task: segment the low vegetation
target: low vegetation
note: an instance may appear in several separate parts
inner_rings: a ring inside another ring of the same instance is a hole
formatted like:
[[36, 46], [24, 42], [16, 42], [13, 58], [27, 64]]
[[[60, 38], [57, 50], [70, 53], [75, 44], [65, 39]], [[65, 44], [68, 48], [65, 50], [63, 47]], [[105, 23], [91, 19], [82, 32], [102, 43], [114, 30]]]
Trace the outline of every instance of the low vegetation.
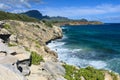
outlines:
[[44, 20], [42, 20], [44, 24], [48, 27], [53, 27], [52, 23], [48, 21]]
[[41, 61], [44, 61], [42, 56], [33, 51], [31, 52], [32, 58], [32, 64], [37, 65], [39, 65]]
[[23, 14], [16, 14], [2, 11], [0, 11], [0, 20], [17, 20], [29, 22], [35, 22], [40, 21], [36, 19], [25, 15]]
[[4, 24], [4, 28], [6, 29], [10, 29], [11, 28], [9, 24]]
[[65, 78], [68, 80], [81, 80], [81, 77], [84, 77], [85, 79], [86, 80], [104, 80], [104, 73], [102, 71], [95, 69], [92, 67], [83, 68], [77, 69], [76, 67], [69, 65], [65, 65], [67, 64], [63, 65], [66, 70], [66, 73]]
[[8, 43], [9, 48], [10, 47], [17, 46], [17, 44], [14, 44]]

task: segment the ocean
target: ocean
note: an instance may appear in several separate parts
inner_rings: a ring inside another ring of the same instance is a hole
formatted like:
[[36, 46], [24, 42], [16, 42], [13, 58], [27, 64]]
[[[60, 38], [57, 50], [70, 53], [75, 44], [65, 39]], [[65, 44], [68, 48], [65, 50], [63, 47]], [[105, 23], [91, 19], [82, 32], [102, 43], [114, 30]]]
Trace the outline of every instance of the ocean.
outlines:
[[110, 24], [94, 25], [87, 25], [69, 26], [64, 26], [60, 27], [63, 29], [63, 35], [64, 35], [62, 39], [55, 40], [48, 44], [48, 48], [49, 47], [53, 50], [58, 53], [58, 58], [59, 60], [67, 63], [71, 65], [74, 65], [79, 67], [83, 67], [92, 66], [98, 69], [102, 69], [111, 70], [115, 72], [120, 73], [120, 24], [116, 24], [118, 23], [114, 24]]

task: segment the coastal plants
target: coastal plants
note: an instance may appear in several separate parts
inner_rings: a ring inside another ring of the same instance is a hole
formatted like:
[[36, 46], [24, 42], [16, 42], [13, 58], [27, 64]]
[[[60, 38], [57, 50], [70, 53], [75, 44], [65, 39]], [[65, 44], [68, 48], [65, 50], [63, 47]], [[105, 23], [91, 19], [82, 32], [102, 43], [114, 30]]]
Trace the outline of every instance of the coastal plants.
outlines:
[[36, 53], [38, 52], [33, 51], [31, 52], [32, 60], [32, 64], [37, 65], [39, 65], [41, 61], [44, 61], [42, 56], [38, 54]]
[[40, 44], [39, 41], [35, 40], [36, 46], [38, 48], [40, 48]]
[[10, 25], [8, 24], [4, 24], [4, 28], [8, 30], [9, 29], [11, 29]]
[[26, 15], [22, 14], [9, 13], [9, 12], [0, 11], [0, 20], [16, 20], [30, 22], [39, 22], [39, 20], [35, 18], [30, 17]]
[[48, 27], [52, 27], [51, 28], [53, 27], [51, 22], [44, 20], [41, 21]]
[[66, 70], [66, 73], [65, 78], [68, 80], [81, 80], [81, 77], [84, 77], [85, 79], [86, 80], [104, 80], [104, 73], [100, 70], [94, 69], [93, 67], [89, 67], [77, 69], [76, 67], [70, 65], [64, 64], [66, 65], [63, 65]]
[[8, 43], [9, 48], [10, 47], [17, 46], [17, 44]]

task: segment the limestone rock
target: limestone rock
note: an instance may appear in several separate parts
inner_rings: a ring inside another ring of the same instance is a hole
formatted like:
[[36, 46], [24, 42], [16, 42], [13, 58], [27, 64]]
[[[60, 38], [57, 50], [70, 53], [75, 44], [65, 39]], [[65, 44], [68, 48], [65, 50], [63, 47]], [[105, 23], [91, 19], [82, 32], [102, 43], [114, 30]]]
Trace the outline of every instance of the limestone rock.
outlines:
[[59, 77], [55, 79], [58, 80], [68, 80], [63, 77]]
[[31, 54], [29, 54], [31, 53], [27, 51], [23, 48], [25, 47], [19, 46], [12, 46], [14, 47], [9, 47], [9, 52], [7, 53], [11, 53], [9, 54], [16, 52], [16, 55], [13, 56], [15, 57], [20, 61], [30, 59]]
[[1, 30], [0, 28], [0, 32], [1, 36], [3, 34], [9, 34], [11, 33], [7, 30], [3, 28]]
[[65, 74], [65, 70], [60, 64], [53, 62], [46, 62], [44, 66], [44, 69], [48, 71], [51, 75], [56, 76], [60, 75], [64, 76]]
[[18, 65], [18, 70], [25, 76], [29, 75], [31, 71], [30, 72], [29, 66], [21, 64]]
[[108, 73], [106, 71], [105, 76], [105, 80], [113, 80], [112, 76]]
[[58, 56], [56, 52], [51, 50], [46, 46], [44, 47], [46, 48], [44, 48], [46, 52], [56, 57], [57, 59], [58, 57]]
[[16, 43], [18, 42], [17, 37], [17, 35], [14, 35], [12, 34], [9, 39], [10, 39], [10, 42], [8, 43], [12, 44], [16, 44], [17, 45]]
[[17, 58], [14, 57], [9, 55], [9, 56], [0, 57], [0, 64], [13, 64], [17, 63]]
[[0, 65], [0, 80], [27, 80], [14, 66], [10, 65]]
[[8, 49], [7, 45], [3, 43], [1, 39], [0, 40], [0, 52], [4, 52], [8, 53], [5, 51], [8, 51]]

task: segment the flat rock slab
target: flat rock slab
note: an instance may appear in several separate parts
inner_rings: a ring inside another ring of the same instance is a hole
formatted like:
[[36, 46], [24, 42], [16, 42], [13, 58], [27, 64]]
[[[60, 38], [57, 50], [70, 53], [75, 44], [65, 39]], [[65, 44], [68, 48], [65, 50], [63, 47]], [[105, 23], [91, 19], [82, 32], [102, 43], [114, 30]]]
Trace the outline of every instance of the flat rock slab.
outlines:
[[7, 56], [0, 57], [0, 64], [13, 64], [17, 62], [17, 58], [13, 56], [9, 56], [11, 55]]
[[23, 60], [30, 59], [30, 54], [31, 56], [30, 52], [27, 51], [23, 48], [25, 47], [20, 46], [17, 46], [13, 47], [9, 47], [10, 50], [12, 50], [8, 53], [12, 52], [16, 52], [18, 54], [14, 55], [19, 61]]
[[44, 65], [44, 69], [48, 71], [51, 75], [55, 76], [62, 75], [64, 76], [65, 75], [65, 71], [64, 67], [59, 64], [60, 63], [52, 62], [46, 62]]
[[14, 66], [10, 65], [0, 65], [0, 80], [27, 80]]
[[7, 54], [8, 50], [9, 50], [7, 45], [1, 42], [0, 43], [0, 52], [6, 52]]

